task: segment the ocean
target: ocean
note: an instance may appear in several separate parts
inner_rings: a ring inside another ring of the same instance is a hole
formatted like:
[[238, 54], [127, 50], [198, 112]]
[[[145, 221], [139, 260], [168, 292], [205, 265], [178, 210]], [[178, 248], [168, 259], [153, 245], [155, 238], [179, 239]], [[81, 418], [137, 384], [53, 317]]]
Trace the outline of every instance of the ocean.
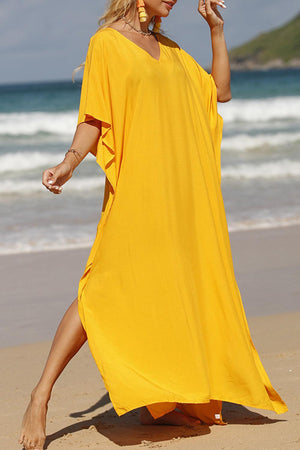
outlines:
[[[70, 146], [76, 125], [80, 94], [80, 83], [64, 82], [0, 85], [0, 230], [1, 234], [0, 254], [19, 253], [70, 248], [89, 247], [93, 242], [102, 207], [105, 177], [92, 155], [88, 156], [75, 171], [72, 178], [65, 186], [61, 195], [53, 195], [42, 186], [41, 177], [43, 170], [59, 163]], [[222, 167], [222, 189], [229, 231], [288, 226], [300, 223], [300, 70], [296, 69], [258, 72], [232, 72], [232, 101], [219, 105], [219, 112], [224, 120], [221, 163]]]

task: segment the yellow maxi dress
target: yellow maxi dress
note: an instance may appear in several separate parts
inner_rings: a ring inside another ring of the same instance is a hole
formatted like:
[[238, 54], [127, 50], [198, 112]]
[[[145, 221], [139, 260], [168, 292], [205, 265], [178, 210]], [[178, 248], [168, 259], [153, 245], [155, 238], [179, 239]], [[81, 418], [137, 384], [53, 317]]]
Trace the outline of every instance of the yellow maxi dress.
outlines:
[[279, 414], [289, 409], [272, 386], [252, 341], [234, 272], [228, 230], [221, 189], [221, 155], [222, 119], [217, 111], [217, 94], [213, 78], [186, 52], [173, 41], [162, 34], [156, 33], [161, 54], [158, 60], [115, 29], [109, 27], [97, 31], [90, 40], [83, 77], [78, 123], [96, 118], [102, 122], [102, 131], [96, 154], [96, 161], [107, 175], [101, 216], [95, 240], [78, 290], [79, 314], [88, 338], [89, 345], [117, 414], [121, 415], [138, 407], [146, 406], [155, 419], [176, 408], [209, 424], [227, 424], [221, 419], [222, 400], [252, 407], [272, 410]]

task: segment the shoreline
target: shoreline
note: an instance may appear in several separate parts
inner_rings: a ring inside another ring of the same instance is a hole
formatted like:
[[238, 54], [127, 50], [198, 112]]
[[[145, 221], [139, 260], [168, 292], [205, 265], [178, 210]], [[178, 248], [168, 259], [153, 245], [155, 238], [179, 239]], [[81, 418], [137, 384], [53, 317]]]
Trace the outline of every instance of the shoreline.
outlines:
[[292, 61], [289, 63], [285, 63], [281, 60], [275, 60], [262, 64], [250, 60], [241, 63], [232, 61], [230, 64], [232, 71], [237, 72], [251, 72], [255, 71], [260, 72], [279, 70], [277, 71], [291, 69], [300, 70], [300, 63], [299, 59], [296, 61]]
[[[67, 246], [48, 247], [28, 250], [22, 251], [9, 251], [0, 253], [0, 258], [7, 256], [13, 256], [34, 254], [52, 252], [76, 251], [77, 250], [86, 250], [90, 249], [93, 243], [93, 240], [91, 240], [90, 244]], [[265, 224], [265, 223], [248, 228], [237, 228], [229, 229], [229, 234], [235, 233], [257, 231], [263, 230], [267, 231], [273, 229], [279, 229], [284, 228], [295, 227], [300, 226], [300, 222], [296, 221], [292, 223], [286, 223], [282, 222], [281, 224], [276, 223], [272, 224]]]
[[[29, 253], [6, 255], [0, 255], [0, 269], [2, 276], [2, 293], [0, 302], [2, 311], [0, 322], [0, 348], [25, 343], [47, 341], [52, 338], [59, 322], [65, 311], [77, 295], [78, 284], [84, 270], [90, 250], [90, 248], [57, 251]], [[300, 230], [300, 225], [285, 227], [254, 230], [233, 231], [229, 233], [235, 274], [240, 291], [247, 318], [296, 311], [300, 308], [297, 293], [299, 291], [300, 255], [295, 242], [299, 242]]]

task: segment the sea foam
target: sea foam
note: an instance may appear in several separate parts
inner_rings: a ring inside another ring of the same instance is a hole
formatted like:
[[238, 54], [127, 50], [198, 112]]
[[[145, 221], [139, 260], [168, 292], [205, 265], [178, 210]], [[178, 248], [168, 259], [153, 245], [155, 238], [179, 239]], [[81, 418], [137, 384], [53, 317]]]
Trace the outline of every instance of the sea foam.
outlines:
[[[47, 192], [41, 181], [35, 180], [5, 179], [0, 181], [0, 195], [8, 195], [29, 196], [33, 194], [42, 194]], [[105, 182], [105, 178], [102, 174], [97, 177], [92, 177], [88, 178], [84, 177], [78, 177], [70, 181], [63, 186], [63, 192], [84, 192], [93, 191], [98, 189], [104, 186]]]
[[[80, 229], [65, 225], [61, 227], [60, 232], [47, 228], [42, 227], [24, 230], [20, 232], [15, 232], [10, 235], [8, 240], [3, 239], [0, 244], [0, 254], [4, 255], [7, 254], [30, 253], [45, 251], [51, 251], [73, 249], [87, 248], [91, 247], [94, 239], [96, 229], [96, 225], [80, 226]], [[236, 220], [233, 218], [228, 220], [228, 228], [229, 232], [253, 230], [254, 229], [263, 229], [279, 227], [285, 227], [300, 224], [300, 216], [297, 214], [283, 216], [249, 217], [248, 219]]]
[[[0, 155], [0, 174], [12, 172], [31, 171], [37, 169], [42, 168], [46, 169], [58, 164], [64, 159], [65, 153], [60, 153], [40, 152], [13, 152], [7, 153]], [[95, 160], [95, 157], [90, 154], [88, 154], [85, 159], [86, 161]]]
[[[300, 120], [300, 96], [293, 96], [289, 97], [276, 97], [261, 99], [233, 99], [229, 102], [224, 104], [220, 103], [218, 107], [220, 113], [223, 118], [225, 123], [258, 122], [269, 122], [275, 120]], [[78, 110], [69, 110], [71, 111], [57, 112], [53, 113], [49, 112], [40, 112], [0, 113], [0, 135], [7, 136], [32, 136], [41, 133], [53, 134], [59, 136], [72, 136], [76, 130]]]
[[295, 143], [300, 141], [300, 132], [287, 131], [286, 132], [272, 133], [260, 133], [253, 135], [245, 133], [241, 134], [236, 134], [233, 136], [224, 136], [222, 142], [222, 150], [230, 150], [245, 151], [250, 150], [256, 148], [274, 147]]
[[281, 160], [260, 163], [256, 162], [255, 164], [249, 163], [244, 163], [233, 165], [225, 165], [221, 170], [222, 179], [230, 178], [237, 179], [254, 179], [256, 178], [273, 179], [295, 177], [299, 177], [300, 173], [300, 162], [286, 159], [279, 159]]
[[254, 99], [233, 99], [229, 102], [224, 104], [220, 103], [218, 107], [219, 114], [223, 117], [225, 123], [236, 122], [267, 122], [280, 119], [284, 121], [294, 119], [300, 120], [300, 96], [292, 96], [290, 97], [278, 97]]
[[0, 135], [17, 136], [31, 136], [40, 133], [45, 133], [68, 136], [74, 134], [76, 127], [77, 111], [67, 111], [65, 112], [50, 113], [48, 112], [25, 112], [0, 114]]

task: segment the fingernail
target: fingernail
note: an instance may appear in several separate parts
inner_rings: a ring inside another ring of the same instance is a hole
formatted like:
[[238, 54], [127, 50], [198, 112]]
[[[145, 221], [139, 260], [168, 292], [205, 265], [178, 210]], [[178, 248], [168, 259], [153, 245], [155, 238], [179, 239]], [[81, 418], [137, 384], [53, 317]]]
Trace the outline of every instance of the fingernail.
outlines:
[[53, 183], [53, 181], [51, 180], [47, 182], [49, 183], [48, 184], [52, 185]]

